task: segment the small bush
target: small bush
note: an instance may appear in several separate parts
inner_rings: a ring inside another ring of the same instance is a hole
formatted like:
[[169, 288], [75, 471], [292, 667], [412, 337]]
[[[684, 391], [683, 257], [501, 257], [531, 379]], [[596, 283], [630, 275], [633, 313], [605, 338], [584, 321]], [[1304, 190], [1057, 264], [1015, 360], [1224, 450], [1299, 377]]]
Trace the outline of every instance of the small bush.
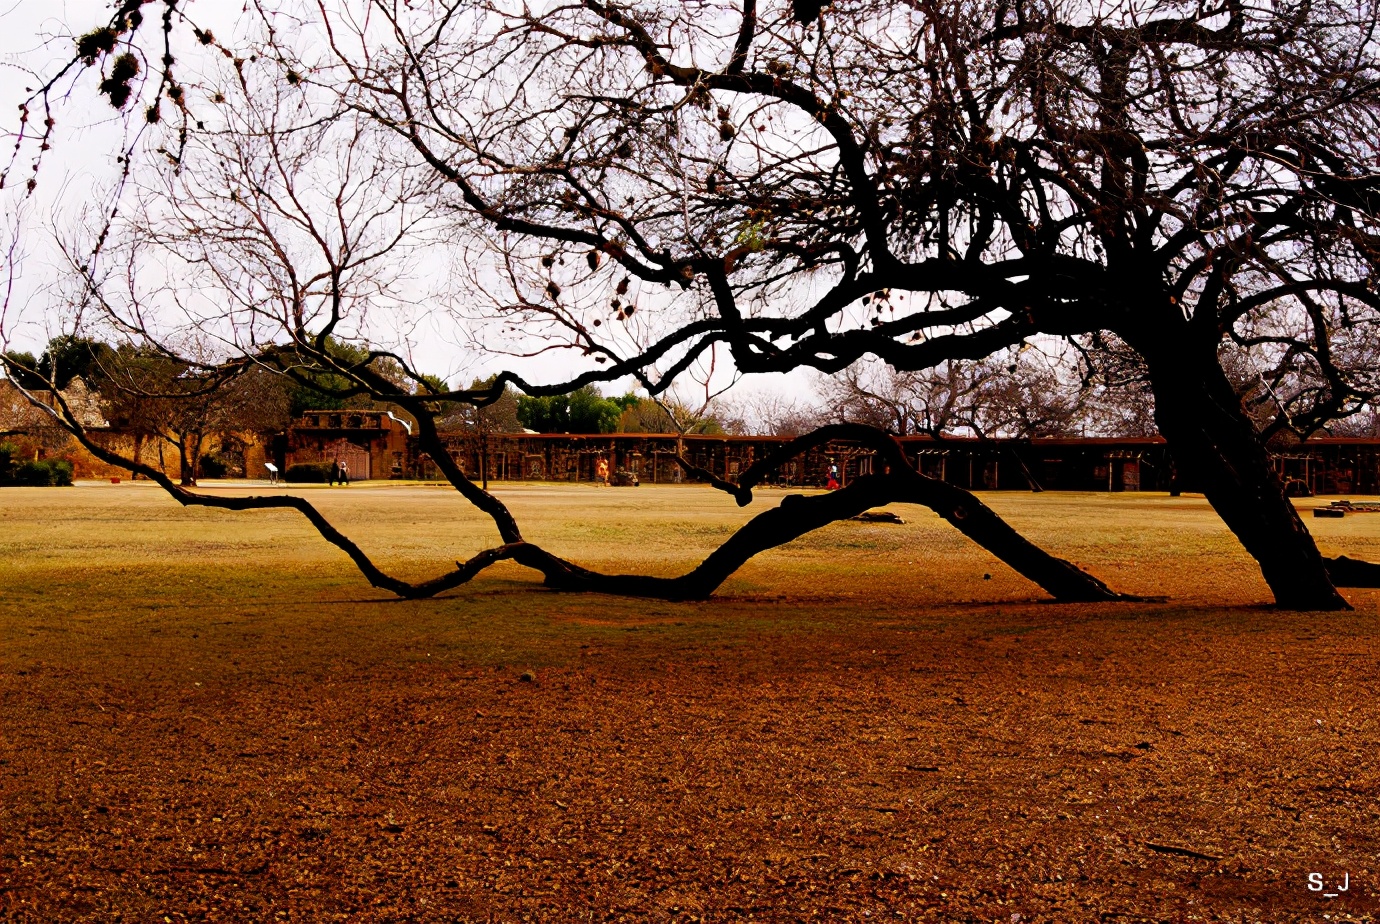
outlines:
[[31, 461], [22, 463], [14, 469], [13, 483], [22, 486], [70, 486], [72, 482], [72, 467], [70, 463], [60, 460], [55, 462], [39, 461]]
[[47, 462], [29, 461], [20, 464], [14, 469], [13, 483], [22, 486], [51, 486], [52, 475], [51, 470]]
[[212, 455], [203, 455], [200, 460], [200, 473], [202, 477], [213, 479], [220, 479], [225, 477], [227, 470], [227, 465], [218, 456]]
[[73, 482], [73, 467], [71, 463], [65, 460], [59, 460], [50, 463], [50, 468], [52, 472], [52, 479], [51, 484], [55, 486], [72, 486]]
[[12, 443], [0, 443], [0, 485], [12, 481], [14, 465], [14, 457], [19, 449]]
[[299, 463], [288, 466], [284, 474], [284, 480], [288, 482], [305, 483], [326, 483], [331, 480], [332, 470], [332, 463]]

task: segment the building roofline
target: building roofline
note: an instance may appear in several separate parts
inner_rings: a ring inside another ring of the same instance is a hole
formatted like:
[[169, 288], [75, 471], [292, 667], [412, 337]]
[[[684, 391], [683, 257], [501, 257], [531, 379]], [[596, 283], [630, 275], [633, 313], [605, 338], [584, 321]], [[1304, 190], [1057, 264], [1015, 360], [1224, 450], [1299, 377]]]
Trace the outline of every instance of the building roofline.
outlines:
[[[973, 446], [985, 444], [996, 446], [1061, 447], [1094, 446], [1162, 446], [1167, 444], [1163, 436], [1121, 437], [1098, 436], [1076, 437], [983, 437], [964, 435], [937, 437], [925, 434], [896, 437], [902, 445], [922, 444], [928, 446]], [[797, 437], [767, 435], [647, 433], [543, 433], [494, 431], [484, 435], [490, 438], [541, 441], [610, 441], [631, 439], [729, 443], [763, 442], [786, 443]], [[1311, 446], [1380, 446], [1380, 437], [1354, 437], [1318, 436], [1287, 447], [1269, 448], [1272, 453], [1288, 452], [1292, 449]], [[401, 423], [383, 411], [345, 409], [307, 410], [300, 417], [309, 414], [336, 414], [353, 413], [376, 414], [390, 422]], [[447, 430], [437, 434], [443, 438], [468, 438], [481, 436], [477, 431]], [[300, 426], [294, 422], [288, 429], [354, 429], [310, 426]], [[857, 442], [846, 437], [833, 442]]]
[[[515, 438], [537, 440], [577, 440], [651, 439], [732, 442], [757, 442], [768, 441], [786, 443], [797, 437], [765, 435], [694, 434], [658, 433], [543, 433], [491, 432], [486, 435], [492, 438]], [[1125, 444], [1142, 445], [1158, 445], [1166, 443], [1163, 437], [1125, 437], [987, 438], [971, 436], [956, 436], [937, 438], [927, 435], [916, 435], [897, 438], [903, 444], [918, 442], [937, 445], [956, 444], [1081, 445]], [[475, 431], [441, 431], [441, 437], [468, 437], [481, 435]], [[847, 438], [841, 438], [836, 442], [857, 442]]]

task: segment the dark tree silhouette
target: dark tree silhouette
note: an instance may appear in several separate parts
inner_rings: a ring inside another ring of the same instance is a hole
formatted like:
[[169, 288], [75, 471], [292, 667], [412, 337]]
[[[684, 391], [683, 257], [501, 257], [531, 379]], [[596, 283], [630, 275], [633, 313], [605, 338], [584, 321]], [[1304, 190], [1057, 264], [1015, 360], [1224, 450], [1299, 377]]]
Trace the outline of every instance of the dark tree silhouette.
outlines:
[[[811, 366], [833, 373], [869, 353], [904, 371], [987, 354], [1042, 336], [1116, 335], [1141, 357], [1154, 393], [1156, 420], [1179, 462], [1254, 556], [1282, 606], [1341, 609], [1320, 555], [1269, 466], [1264, 442], [1222, 368], [1222, 351], [1252, 347], [1295, 383], [1275, 425], [1306, 431], [1357, 408], [1376, 388], [1366, 361], [1380, 303], [1370, 284], [1375, 255], [1376, 8], [1329, 3], [1267, 8], [1175, 2], [1100, 7], [1022, 2], [796, 4], [795, 11], [708, 3], [629, 7], [592, 0], [538, 16], [497, 3], [483, 11], [495, 28], [476, 31], [474, 18], [394, 17], [394, 55], [367, 59], [336, 46], [351, 79], [341, 98], [400, 134], [473, 213], [514, 238], [512, 256], [534, 258], [534, 247], [593, 256], [588, 287], [626, 277], [683, 288], [702, 313], [654, 341], [691, 353], [726, 343], [739, 370], [759, 373]], [[568, 303], [544, 309], [588, 350], [606, 343]], [[546, 291], [573, 291], [576, 278], [556, 271]], [[599, 254], [617, 265], [600, 276]]]
[[[185, 113], [160, 149], [164, 205], [135, 238], [180, 255], [231, 295], [238, 349], [290, 374], [325, 371], [417, 415], [420, 439], [458, 489], [493, 517], [508, 548], [521, 537], [503, 506], [452, 470], [423, 402], [377, 370], [378, 362], [407, 363], [377, 351], [348, 363], [327, 349], [328, 338], [357, 336], [364, 305], [386, 287], [380, 265], [424, 226], [474, 232], [491, 250], [466, 295], [508, 323], [502, 348], [518, 356], [565, 346], [588, 357], [588, 370], [563, 382], [538, 385], [512, 372], [443, 399], [485, 405], [511, 385], [541, 397], [632, 374], [654, 395], [724, 350], [740, 373], [843, 369], [870, 354], [902, 372], [986, 357], [1041, 337], [1069, 339], [1090, 352], [1110, 336], [1135, 354], [1153, 391], [1156, 421], [1179, 462], [1257, 561], [1281, 606], [1343, 609], [1318, 550], [1269, 467], [1264, 440], [1281, 428], [1303, 433], [1360, 409], [1377, 391], [1372, 355], [1380, 298], [1372, 289], [1377, 233], [1375, 5], [1331, 2], [1265, 7], [1166, 0], [1108, 5], [996, 0], [776, 4], [701, 2], [636, 5], [587, 0], [538, 15], [519, 3], [369, 3], [369, 18], [283, 1], [302, 14], [288, 39], [269, 10], [260, 37], [232, 50], [198, 28], [195, 41], [226, 56], [196, 96], [214, 101], [202, 132], [166, 54], [155, 83]], [[119, 107], [141, 88], [119, 63], [140, 34], [126, 3], [108, 35], [79, 48], [80, 60], [107, 68], [99, 90]], [[1279, 412], [1261, 425], [1244, 408], [1223, 359], [1244, 352], [1257, 364]], [[370, 189], [368, 208], [354, 193], [325, 199], [326, 214], [296, 195], [322, 151], [331, 151], [342, 189]], [[134, 295], [118, 305], [92, 261], [76, 261], [94, 298], [120, 325], [157, 339]], [[166, 0], [161, 40], [176, 32], [177, 0]], [[577, 582], [574, 570], [555, 566], [547, 580]]]

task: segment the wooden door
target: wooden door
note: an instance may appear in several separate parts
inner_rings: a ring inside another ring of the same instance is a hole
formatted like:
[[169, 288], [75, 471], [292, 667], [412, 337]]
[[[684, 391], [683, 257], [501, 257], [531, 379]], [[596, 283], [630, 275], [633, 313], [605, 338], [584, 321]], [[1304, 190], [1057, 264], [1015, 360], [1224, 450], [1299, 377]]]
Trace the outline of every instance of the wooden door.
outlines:
[[339, 462], [346, 466], [350, 480], [369, 480], [372, 476], [370, 455], [367, 449], [357, 445], [346, 439], [338, 439], [327, 444], [322, 454], [322, 462]]

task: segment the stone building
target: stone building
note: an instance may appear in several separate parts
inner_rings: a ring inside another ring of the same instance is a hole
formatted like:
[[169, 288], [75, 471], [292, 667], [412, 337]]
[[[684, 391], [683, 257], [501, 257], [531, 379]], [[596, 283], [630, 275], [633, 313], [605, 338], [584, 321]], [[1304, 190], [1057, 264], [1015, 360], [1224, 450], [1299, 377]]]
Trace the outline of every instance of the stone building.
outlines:
[[[452, 455], [466, 473], [477, 479], [487, 472], [489, 480], [593, 481], [598, 458], [608, 459], [611, 470], [634, 472], [643, 483], [677, 483], [686, 479], [674, 456], [681, 454], [691, 463], [731, 482], [756, 461], [790, 440], [779, 437], [652, 434], [495, 434], [452, 433], [443, 435]], [[1162, 438], [1134, 439], [985, 440], [965, 438], [910, 437], [899, 440], [907, 456], [923, 473], [972, 490], [1040, 489], [1102, 491], [1169, 490], [1172, 472]], [[842, 484], [873, 470], [873, 451], [848, 441], [835, 441], [779, 465], [766, 483], [787, 486], [824, 486], [831, 466], [837, 466]], [[434, 465], [424, 458], [415, 458], [414, 477], [438, 477]]]
[[387, 411], [347, 410], [309, 410], [289, 428], [281, 448], [282, 468], [301, 463], [339, 462], [346, 465], [352, 480], [362, 480], [416, 477], [417, 465], [411, 439], [412, 423]]
[[[570, 434], [453, 432], [441, 434], [450, 452], [463, 471], [475, 480], [593, 482], [600, 457], [608, 461], [610, 470], [634, 473], [642, 483], [679, 483], [689, 480], [673, 458], [681, 454], [692, 464], [731, 482], [752, 463], [789, 440], [784, 437], [656, 434]], [[1163, 438], [1075, 438], [1015, 440], [917, 436], [899, 440], [907, 456], [921, 472], [971, 490], [1193, 491], [1194, 485], [1179, 480]], [[348, 464], [353, 478], [439, 479], [439, 469], [417, 446], [407, 421], [382, 411], [311, 411], [288, 430], [284, 463], [342, 460]], [[1293, 494], [1380, 494], [1380, 439], [1316, 438], [1273, 454], [1277, 470]], [[766, 482], [783, 486], [823, 486], [833, 465], [838, 467], [842, 484], [873, 470], [873, 452], [849, 441], [835, 441], [781, 464]]]
[[[47, 460], [60, 459], [72, 463], [74, 478], [129, 477], [129, 469], [103, 462], [91, 453], [42, 409], [36, 406], [9, 380], [0, 378], [0, 441], [16, 445], [20, 459]], [[103, 414], [99, 395], [78, 377], [60, 395], [95, 444], [155, 469], [177, 480], [181, 477], [180, 455], [176, 445], [164, 437], [109, 423]], [[264, 463], [273, 459], [275, 435], [236, 430], [205, 434], [202, 458], [209, 456], [224, 466], [226, 478], [262, 478], [268, 475]], [[30, 392], [42, 403], [56, 409], [59, 398], [47, 391]]]
[[[453, 459], [474, 480], [594, 482], [600, 457], [607, 461], [611, 472], [629, 471], [645, 484], [673, 484], [691, 481], [674, 460], [677, 455], [729, 482], [788, 439], [756, 436], [649, 434], [567, 434], [450, 432], [442, 435]], [[923, 473], [971, 490], [1194, 491], [1195, 485], [1178, 479], [1167, 447], [1162, 438], [1082, 438], [1017, 440], [909, 437], [899, 440], [909, 460]], [[283, 469], [295, 463], [340, 461], [348, 467], [353, 480], [440, 478], [436, 465], [419, 449], [410, 420], [386, 410], [309, 410], [280, 435], [231, 432], [209, 434], [206, 450], [226, 466], [226, 477], [266, 478], [268, 461]], [[1278, 449], [1273, 454], [1275, 467], [1291, 494], [1380, 494], [1380, 440], [1322, 437]], [[6, 381], [0, 379], [0, 440], [18, 444], [22, 457], [69, 459], [77, 477], [119, 476], [128, 472], [96, 460]], [[824, 486], [831, 468], [837, 466], [842, 484], [872, 471], [875, 461], [870, 449], [838, 440], [781, 463], [764, 483], [798, 487]], [[178, 477], [178, 452], [170, 443], [105, 425], [94, 396], [78, 384], [62, 397], [82, 412], [93, 439], [128, 457], [137, 452], [142, 462]]]
[[[71, 463], [76, 478], [113, 477], [128, 473], [98, 459], [89, 452], [42, 407], [38, 407], [9, 379], [0, 379], [0, 442], [14, 445], [17, 459], [37, 461], [62, 460]], [[38, 390], [30, 392], [40, 403], [54, 409], [65, 403], [84, 427], [103, 444], [120, 442], [118, 435], [112, 433], [102, 413], [98, 396], [79, 378], [74, 378], [68, 387], [56, 395], [49, 391]]]

